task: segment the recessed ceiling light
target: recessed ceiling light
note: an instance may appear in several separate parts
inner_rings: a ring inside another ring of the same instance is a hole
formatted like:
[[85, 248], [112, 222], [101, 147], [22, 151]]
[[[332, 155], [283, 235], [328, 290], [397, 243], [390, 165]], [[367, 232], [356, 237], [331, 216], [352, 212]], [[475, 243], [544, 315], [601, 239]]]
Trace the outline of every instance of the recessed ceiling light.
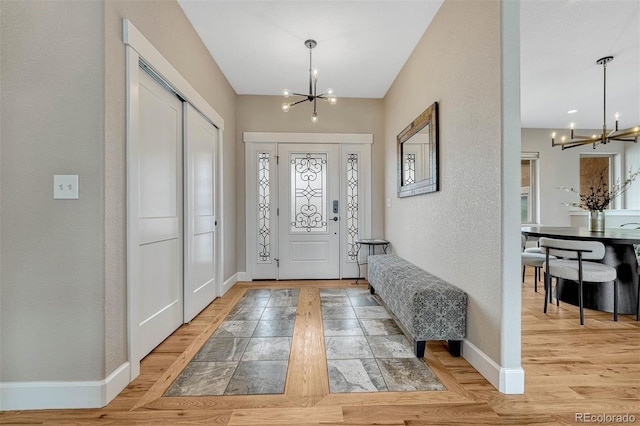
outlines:
[[573, 110], [570, 110], [566, 113], [570, 114], [573, 114], [577, 112], [579, 110], [575, 109], [571, 109]]

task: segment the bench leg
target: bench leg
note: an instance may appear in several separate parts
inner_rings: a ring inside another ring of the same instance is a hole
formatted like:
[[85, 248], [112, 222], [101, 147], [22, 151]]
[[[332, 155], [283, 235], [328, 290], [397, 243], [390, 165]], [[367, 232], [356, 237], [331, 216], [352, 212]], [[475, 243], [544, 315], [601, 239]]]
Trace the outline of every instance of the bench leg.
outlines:
[[451, 355], [455, 357], [460, 357], [461, 355], [461, 345], [462, 341], [460, 340], [448, 340], [448, 350]]
[[374, 287], [369, 284], [369, 288], [370, 294], [375, 294], [375, 290]]
[[417, 358], [423, 358], [424, 356], [426, 345], [426, 341], [416, 341], [415, 344], [415, 353]]

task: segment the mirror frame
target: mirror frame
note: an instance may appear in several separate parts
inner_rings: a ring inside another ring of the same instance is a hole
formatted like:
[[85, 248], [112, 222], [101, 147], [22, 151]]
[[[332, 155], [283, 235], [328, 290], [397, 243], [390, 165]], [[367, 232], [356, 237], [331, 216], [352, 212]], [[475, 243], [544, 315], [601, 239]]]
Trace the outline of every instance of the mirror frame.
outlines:
[[[439, 142], [438, 119], [438, 103], [434, 102], [404, 129], [397, 135], [398, 197], [406, 197], [439, 191]], [[406, 185], [402, 185], [403, 179], [402, 148], [404, 143], [428, 125], [430, 126], [429, 133], [429, 157], [430, 175], [425, 179]]]

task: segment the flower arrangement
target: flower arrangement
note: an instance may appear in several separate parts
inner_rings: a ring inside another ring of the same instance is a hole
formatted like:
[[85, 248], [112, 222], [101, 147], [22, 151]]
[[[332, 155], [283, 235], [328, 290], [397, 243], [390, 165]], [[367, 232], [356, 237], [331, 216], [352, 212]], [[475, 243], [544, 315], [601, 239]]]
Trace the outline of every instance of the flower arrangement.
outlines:
[[628, 178], [623, 181], [618, 177], [610, 189], [604, 176], [608, 169], [607, 167], [601, 171], [599, 179], [595, 182], [591, 183], [586, 193], [581, 193], [573, 188], [562, 186], [559, 188], [569, 192], [575, 193], [581, 201], [577, 202], [563, 203], [567, 206], [578, 207], [585, 210], [594, 211], [602, 211], [607, 208], [612, 201], [623, 193], [627, 191], [631, 184], [640, 174], [640, 168], [634, 171], [630, 168]]

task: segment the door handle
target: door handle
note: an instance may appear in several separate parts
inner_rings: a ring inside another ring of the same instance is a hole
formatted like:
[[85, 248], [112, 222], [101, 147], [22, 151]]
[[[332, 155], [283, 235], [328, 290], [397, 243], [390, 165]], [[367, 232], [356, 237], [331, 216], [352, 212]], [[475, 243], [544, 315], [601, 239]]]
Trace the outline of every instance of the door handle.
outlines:
[[334, 216], [332, 220], [337, 222], [339, 219], [337, 216], [335, 218]]

